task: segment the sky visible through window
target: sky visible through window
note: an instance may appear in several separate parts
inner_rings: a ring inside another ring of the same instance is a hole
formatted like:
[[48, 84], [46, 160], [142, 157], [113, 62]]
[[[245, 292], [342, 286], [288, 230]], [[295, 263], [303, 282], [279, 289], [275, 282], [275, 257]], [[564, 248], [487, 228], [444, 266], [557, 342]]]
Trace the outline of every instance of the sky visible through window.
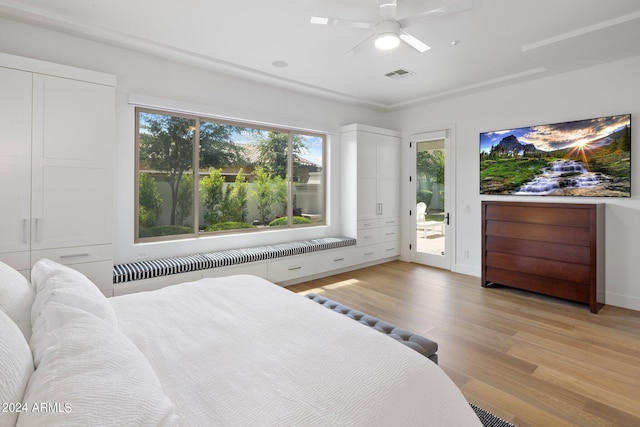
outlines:
[[[322, 151], [323, 147], [323, 141], [321, 137], [301, 134], [298, 134], [304, 142], [305, 152], [300, 153], [301, 157], [312, 162], [321, 167], [323, 166], [323, 155]], [[248, 128], [234, 128], [231, 134], [231, 140], [238, 145], [255, 144], [259, 138], [266, 138], [268, 131]]]

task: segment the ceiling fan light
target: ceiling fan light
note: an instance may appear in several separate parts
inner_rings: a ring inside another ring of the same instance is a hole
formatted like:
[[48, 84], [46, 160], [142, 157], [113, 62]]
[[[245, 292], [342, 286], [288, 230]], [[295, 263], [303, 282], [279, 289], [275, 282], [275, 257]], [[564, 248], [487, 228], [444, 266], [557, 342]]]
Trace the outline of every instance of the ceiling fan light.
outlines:
[[400, 40], [397, 34], [393, 33], [382, 33], [376, 37], [375, 46], [379, 49], [384, 50], [388, 50], [396, 48], [400, 44]]

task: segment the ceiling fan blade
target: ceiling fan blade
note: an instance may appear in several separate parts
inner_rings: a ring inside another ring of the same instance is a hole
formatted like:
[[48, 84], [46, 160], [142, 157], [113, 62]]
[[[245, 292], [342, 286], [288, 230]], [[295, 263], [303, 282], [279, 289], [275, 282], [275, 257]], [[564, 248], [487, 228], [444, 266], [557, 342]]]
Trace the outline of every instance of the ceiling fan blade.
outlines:
[[398, 20], [402, 29], [417, 23], [423, 19], [434, 16], [443, 16], [466, 11], [472, 9], [473, 5], [473, 0], [459, 0], [457, 1], [451, 2], [440, 7], [428, 10], [421, 13]]
[[353, 28], [368, 29], [372, 29], [375, 25], [371, 23], [353, 21], [333, 18], [312, 16], [310, 20], [311, 24], [327, 25], [347, 27]]
[[381, 20], [394, 20], [396, 15], [397, 0], [379, 0], [379, 5]]
[[419, 52], [423, 53], [431, 49], [430, 47], [418, 39], [411, 35], [403, 31], [401, 31], [399, 36], [401, 40]]
[[370, 43], [370, 41], [374, 38], [373, 34], [362, 41], [345, 53], [345, 56], [354, 56], [360, 53], [365, 50]]

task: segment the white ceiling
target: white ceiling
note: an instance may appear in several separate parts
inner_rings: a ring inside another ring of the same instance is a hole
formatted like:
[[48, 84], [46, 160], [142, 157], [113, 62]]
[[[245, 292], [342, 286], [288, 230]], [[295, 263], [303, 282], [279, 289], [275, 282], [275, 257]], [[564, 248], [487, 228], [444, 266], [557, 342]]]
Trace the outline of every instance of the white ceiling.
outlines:
[[[0, 15], [148, 52], [219, 71], [291, 89], [384, 110], [396, 109], [469, 91], [541, 77], [556, 73], [640, 55], [640, 0], [471, 0], [472, 8], [466, 11], [442, 16], [433, 15], [405, 30], [431, 46], [431, 50], [421, 54], [403, 44], [393, 51], [379, 51], [372, 47], [354, 56], [345, 56], [346, 52], [370, 35], [367, 30], [310, 24], [313, 15], [374, 22], [379, 19], [378, 0], [101, 0], [0, 0]], [[442, 6], [452, 6], [462, 0], [398, 0], [397, 19]], [[383, 75], [402, 67], [416, 74], [402, 79], [391, 79]], [[286, 61], [287, 67], [274, 67], [276, 61]]]

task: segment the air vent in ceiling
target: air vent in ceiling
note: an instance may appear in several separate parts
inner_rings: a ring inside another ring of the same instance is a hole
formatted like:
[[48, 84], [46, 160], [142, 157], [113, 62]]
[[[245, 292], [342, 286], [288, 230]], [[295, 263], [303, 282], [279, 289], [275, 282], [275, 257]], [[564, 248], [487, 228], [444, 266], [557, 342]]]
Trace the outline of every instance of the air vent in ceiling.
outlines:
[[400, 79], [408, 77], [414, 75], [415, 73], [411, 71], [404, 69], [399, 69], [385, 74], [385, 76], [390, 78], [393, 79]]

